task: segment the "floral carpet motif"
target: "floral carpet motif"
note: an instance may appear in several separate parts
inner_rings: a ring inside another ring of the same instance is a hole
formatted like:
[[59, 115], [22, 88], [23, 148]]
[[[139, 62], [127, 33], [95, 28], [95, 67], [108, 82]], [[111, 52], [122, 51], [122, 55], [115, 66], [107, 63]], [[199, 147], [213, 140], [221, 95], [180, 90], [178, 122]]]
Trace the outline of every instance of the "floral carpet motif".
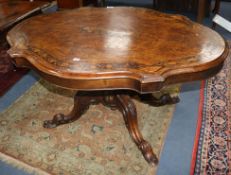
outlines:
[[201, 126], [200, 129], [199, 142], [197, 152], [195, 157], [196, 161], [194, 172], [190, 173], [197, 175], [201, 174], [216, 175], [231, 175], [231, 56], [230, 54], [228, 58], [227, 58], [223, 68], [217, 75], [204, 82], [204, 88], [201, 93], [201, 103], [202, 107], [201, 114], [201, 118], [199, 122]]
[[[156, 167], [151, 167], [144, 159], [142, 155], [130, 137], [123, 120], [122, 114], [118, 111], [113, 111], [101, 105], [92, 105], [86, 113], [78, 120], [72, 123], [60, 126], [53, 129], [45, 129], [42, 125], [44, 120], [51, 119], [54, 114], [62, 112], [67, 113], [72, 109], [74, 92], [72, 91], [59, 88], [44, 81], [40, 81], [33, 86], [28, 91], [6, 110], [0, 114], [0, 158], [12, 165], [22, 168], [35, 174], [75, 175], [141, 175], [153, 175], [155, 171]], [[139, 126], [144, 137], [152, 146], [155, 152], [159, 157], [164, 141], [165, 136], [174, 111], [175, 105], [168, 105], [161, 107], [152, 107], [135, 100], [134, 101], [137, 107]], [[166, 90], [171, 92], [172, 95], [179, 93], [179, 87], [176, 86]]]

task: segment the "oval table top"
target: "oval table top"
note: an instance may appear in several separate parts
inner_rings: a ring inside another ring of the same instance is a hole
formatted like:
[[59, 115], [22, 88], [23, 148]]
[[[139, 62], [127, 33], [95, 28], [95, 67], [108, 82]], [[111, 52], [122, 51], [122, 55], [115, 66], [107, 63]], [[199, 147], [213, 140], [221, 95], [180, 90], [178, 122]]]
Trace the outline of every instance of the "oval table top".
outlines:
[[207, 78], [215, 74], [220, 70], [228, 52], [228, 45], [220, 35], [213, 30], [191, 21], [186, 17], [178, 15], [171, 15], [162, 13], [149, 9], [129, 7], [116, 7], [114, 8], [84, 8], [33, 17], [20, 23], [9, 32], [7, 38], [11, 48], [8, 52], [14, 59], [17, 65], [30, 67], [38, 71], [42, 77], [51, 82], [66, 88], [85, 90], [130, 89], [143, 93], [153, 92], [159, 90], [165, 85]]

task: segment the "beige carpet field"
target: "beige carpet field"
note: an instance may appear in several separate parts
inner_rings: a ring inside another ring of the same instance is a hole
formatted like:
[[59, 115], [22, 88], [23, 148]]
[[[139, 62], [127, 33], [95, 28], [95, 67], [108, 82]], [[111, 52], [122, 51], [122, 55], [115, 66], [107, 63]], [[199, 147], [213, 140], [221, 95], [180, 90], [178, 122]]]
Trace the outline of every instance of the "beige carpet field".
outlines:
[[[124, 123], [122, 115], [119, 111], [113, 111], [101, 105], [93, 105], [79, 120], [69, 124], [63, 125], [53, 129], [46, 129], [42, 127], [43, 120], [51, 119], [54, 114], [62, 112], [67, 113], [71, 110], [73, 103], [73, 91], [64, 90], [41, 80], [33, 86], [10, 107], [0, 114], [0, 159], [25, 170], [37, 174], [74, 175], [152, 175], [157, 167], [152, 167], [144, 160], [142, 155], [130, 137]], [[150, 142], [155, 152], [159, 156], [161, 151], [170, 121], [174, 111], [175, 105], [167, 105], [163, 107], [152, 107], [135, 100], [134, 101], [137, 107], [138, 117], [141, 132], [146, 140]], [[179, 87], [172, 87], [171, 90], [173, 95], [178, 93]]]

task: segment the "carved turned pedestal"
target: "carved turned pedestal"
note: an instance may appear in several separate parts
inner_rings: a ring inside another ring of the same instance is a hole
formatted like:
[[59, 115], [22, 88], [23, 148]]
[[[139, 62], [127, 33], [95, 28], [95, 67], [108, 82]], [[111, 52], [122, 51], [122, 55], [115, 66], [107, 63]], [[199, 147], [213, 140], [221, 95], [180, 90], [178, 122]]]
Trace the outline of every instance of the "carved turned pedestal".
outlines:
[[[139, 130], [138, 125], [136, 109], [135, 105], [130, 97], [128, 92], [126, 93], [118, 92], [104, 91], [99, 92], [77, 92], [74, 98], [74, 106], [72, 110], [68, 115], [60, 114], [56, 114], [52, 120], [44, 121], [44, 128], [53, 128], [61, 124], [69, 123], [74, 121], [81, 117], [81, 115], [90, 107], [88, 105], [101, 103], [106, 106], [111, 108], [113, 110], [118, 109], [123, 115], [126, 126], [132, 138], [138, 147], [141, 151], [145, 159], [150, 163], [155, 163], [159, 162], [155, 154], [154, 154], [150, 145], [147, 141], [143, 139], [142, 135]], [[160, 99], [156, 99], [150, 94], [148, 94], [147, 103], [154, 106], [158, 106], [166, 104], [171, 104], [176, 103], [180, 100], [176, 97], [172, 99], [169, 94], [163, 95]]]
[[51, 128], [77, 120], [88, 108], [90, 104], [101, 103], [111, 108], [120, 110], [123, 115], [126, 125], [132, 138], [146, 159], [151, 164], [156, 164], [158, 160], [149, 143], [143, 138], [138, 126], [137, 115], [135, 106], [131, 99], [132, 95], [131, 92], [135, 91], [140, 94], [140, 98], [146, 103], [156, 106], [167, 104], [172, 104], [178, 102], [178, 98], [171, 98], [169, 94], [165, 94], [158, 100], [150, 94], [159, 90], [164, 86], [171, 84], [202, 79], [207, 78], [217, 73], [221, 68], [228, 52], [228, 47], [224, 40], [215, 32], [210, 29], [197, 24], [182, 16], [163, 14], [149, 9], [120, 7], [121, 8], [84, 8], [77, 10], [60, 12], [52, 14], [35, 17], [21, 23], [8, 33], [7, 37], [10, 44], [11, 48], [8, 52], [15, 60], [16, 65], [29, 67], [36, 70], [43, 78], [62, 87], [79, 90], [74, 98], [74, 108], [68, 115], [60, 114], [55, 115], [53, 119], [44, 122], [44, 127]]

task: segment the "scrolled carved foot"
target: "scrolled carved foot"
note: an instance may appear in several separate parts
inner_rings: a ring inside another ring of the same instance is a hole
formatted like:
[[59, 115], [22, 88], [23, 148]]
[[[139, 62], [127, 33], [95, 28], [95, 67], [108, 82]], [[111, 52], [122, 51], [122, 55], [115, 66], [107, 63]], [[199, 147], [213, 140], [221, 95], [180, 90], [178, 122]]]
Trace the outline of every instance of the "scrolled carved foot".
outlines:
[[147, 141], [144, 140], [140, 143], [139, 143], [138, 147], [142, 153], [145, 159], [149, 164], [154, 165], [158, 164], [158, 159], [156, 155], [154, 154], [151, 146]]
[[164, 94], [158, 98], [155, 97], [151, 94], [146, 94], [141, 96], [141, 100], [145, 103], [156, 107], [165, 105], [170, 104], [175, 104], [179, 102], [180, 100], [178, 96], [174, 97], [171, 97], [170, 94]]
[[53, 128], [58, 127], [56, 126], [63, 124], [71, 122], [67, 119], [69, 118], [67, 117], [63, 114], [59, 113], [61, 114], [56, 114], [53, 118], [52, 120], [48, 120], [44, 121], [43, 126], [45, 128]]
[[141, 152], [142, 152], [143, 156], [148, 163], [152, 165], [156, 165], [158, 163], [158, 159], [156, 155], [154, 153], [150, 144], [145, 140], [144, 140], [142, 135], [138, 127], [137, 114], [135, 105], [129, 96], [125, 95], [117, 95], [115, 101], [117, 104], [118, 109], [122, 112], [126, 126], [133, 140], [138, 147]]
[[180, 100], [178, 96], [172, 97], [168, 94], [165, 94], [161, 96], [160, 101], [164, 104], [174, 104], [179, 102]]
[[95, 99], [77, 92], [74, 98], [74, 106], [72, 110], [69, 114], [65, 115], [60, 113], [55, 115], [52, 120], [48, 120], [44, 121], [43, 126], [45, 128], [54, 128], [58, 126], [63, 124], [70, 123], [80, 118], [83, 113], [88, 109], [90, 104], [93, 103], [97, 102], [96, 101]]

